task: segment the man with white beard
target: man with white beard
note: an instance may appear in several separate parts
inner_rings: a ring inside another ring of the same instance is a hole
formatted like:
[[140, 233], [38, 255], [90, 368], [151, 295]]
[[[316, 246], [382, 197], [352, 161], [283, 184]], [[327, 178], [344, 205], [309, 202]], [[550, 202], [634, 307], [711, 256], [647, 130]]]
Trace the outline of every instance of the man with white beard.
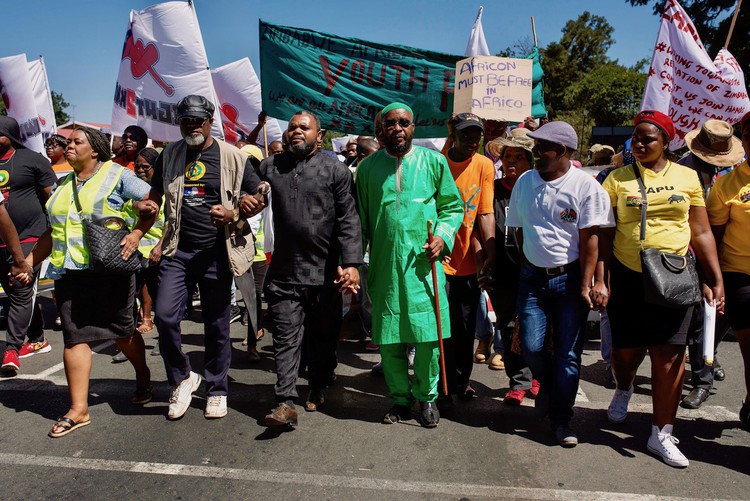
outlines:
[[[228, 374], [231, 360], [230, 325], [230, 302], [232, 275], [239, 276], [247, 272], [255, 254], [254, 239], [245, 218], [258, 213], [263, 207], [261, 191], [267, 192], [261, 184], [248, 157], [238, 149], [210, 135], [215, 106], [202, 96], [188, 95], [177, 104], [177, 114], [183, 140], [169, 144], [155, 162], [151, 189], [164, 198], [165, 229], [162, 244], [162, 258], [155, 309], [160, 348], [171, 390], [167, 418], [180, 419], [189, 407], [193, 394], [200, 386], [202, 377], [191, 370], [189, 357], [182, 351], [180, 322], [195, 284], [199, 286], [205, 333], [204, 375], [207, 382], [207, 402], [204, 414], [206, 418], [222, 418], [227, 412]], [[241, 201], [246, 211], [239, 210]]]

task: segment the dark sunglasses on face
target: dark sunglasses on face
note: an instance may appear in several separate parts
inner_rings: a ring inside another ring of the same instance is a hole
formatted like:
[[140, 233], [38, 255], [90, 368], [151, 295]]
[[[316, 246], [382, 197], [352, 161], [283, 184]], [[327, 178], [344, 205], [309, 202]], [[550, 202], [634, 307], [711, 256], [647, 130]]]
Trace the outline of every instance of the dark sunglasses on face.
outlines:
[[556, 149], [557, 145], [551, 142], [543, 140], [538, 140], [535, 144], [533, 149], [541, 153], [551, 151]]
[[138, 135], [133, 133], [126, 132], [121, 136], [123, 140], [131, 139], [135, 141], [139, 140], [138, 139]]
[[186, 126], [203, 126], [206, 122], [208, 119], [206, 118], [187, 117], [180, 119], [180, 124]]
[[384, 121], [384, 124], [387, 129], [392, 129], [398, 124], [402, 129], [406, 129], [414, 123], [407, 119], [403, 118], [401, 119], [389, 119]]

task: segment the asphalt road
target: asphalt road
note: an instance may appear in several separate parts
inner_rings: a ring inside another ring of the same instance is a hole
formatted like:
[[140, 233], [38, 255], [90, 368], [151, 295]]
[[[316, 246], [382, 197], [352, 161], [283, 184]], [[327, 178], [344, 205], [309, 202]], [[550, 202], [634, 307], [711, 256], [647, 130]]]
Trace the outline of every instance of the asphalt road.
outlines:
[[[62, 362], [62, 336], [58, 331], [46, 331], [53, 352], [24, 359], [18, 376], [0, 379], [0, 420], [4, 431], [0, 451], [0, 485], [5, 499], [423, 499], [750, 499], [750, 433], [738, 427], [737, 413], [744, 394], [741, 359], [736, 341], [732, 337], [720, 346], [720, 359], [728, 374], [699, 411], [680, 410], [674, 432], [691, 464], [686, 470], [673, 469], [650, 455], [645, 448], [650, 429], [649, 362], [640, 369], [628, 419], [621, 426], [608, 423], [605, 412], [613, 391], [607, 383], [596, 340], [587, 342], [574, 424], [581, 445], [567, 450], [557, 446], [546, 422], [535, 418], [531, 399], [519, 408], [504, 407], [501, 400], [508, 387], [506, 375], [475, 364], [473, 378], [480, 397], [469, 403], [459, 402], [434, 431], [421, 428], [415, 420], [389, 426], [379, 422], [389, 405], [383, 378], [369, 374], [379, 355], [366, 351], [358, 321], [347, 319], [339, 351], [338, 379], [318, 413], [302, 413], [297, 430], [279, 433], [267, 430], [261, 420], [273, 405], [274, 373], [270, 335], [266, 335], [259, 346], [263, 359], [259, 365], [248, 365], [241, 342], [247, 331], [240, 323], [232, 323], [233, 353], [228, 417], [210, 421], [203, 418], [204, 386], [196, 395], [184, 419], [174, 422], [166, 420], [168, 389], [160, 357], [148, 357], [155, 388], [155, 401], [141, 408], [129, 404], [135, 385], [130, 364], [111, 364], [114, 345], [106, 343], [96, 349], [90, 387], [91, 425], [58, 440], [46, 437], [53, 420], [67, 411], [68, 399]], [[187, 320], [183, 325], [185, 346], [197, 371], [202, 367], [202, 324]], [[45, 317], [51, 321], [52, 305], [45, 300]], [[145, 337], [148, 347], [154, 346], [155, 332]], [[306, 395], [306, 380], [300, 379], [300, 395]]]

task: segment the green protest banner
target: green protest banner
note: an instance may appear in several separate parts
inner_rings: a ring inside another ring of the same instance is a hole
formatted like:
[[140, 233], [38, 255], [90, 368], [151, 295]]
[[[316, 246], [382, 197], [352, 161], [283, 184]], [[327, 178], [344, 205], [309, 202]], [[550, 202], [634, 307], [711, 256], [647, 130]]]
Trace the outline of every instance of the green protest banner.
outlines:
[[297, 111], [304, 109], [312, 111], [319, 117], [324, 128], [352, 134], [373, 134], [373, 120], [378, 111], [393, 101], [404, 102], [413, 108], [416, 123], [415, 138], [444, 137], [447, 133], [446, 123], [453, 109], [453, 88], [456, 62], [464, 57], [396, 45], [383, 44], [318, 32], [312, 30], [276, 25], [259, 20], [259, 37], [263, 109], [271, 116], [287, 120]]

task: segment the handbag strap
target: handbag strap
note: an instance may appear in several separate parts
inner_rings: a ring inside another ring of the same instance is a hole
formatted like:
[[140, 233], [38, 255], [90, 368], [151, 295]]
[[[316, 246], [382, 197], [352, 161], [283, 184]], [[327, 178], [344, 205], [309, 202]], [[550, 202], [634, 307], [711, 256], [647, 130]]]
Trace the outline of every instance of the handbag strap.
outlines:
[[80, 215], [82, 210], [78, 194], [77, 184], [77, 180], [74, 172], [70, 172], [69, 177], [71, 182], [74, 202], [77, 210]]
[[640, 243], [641, 249], [643, 249], [643, 243], [645, 240], [647, 209], [648, 204], [645, 186], [636, 162], [630, 165], [633, 168], [635, 177], [638, 183], [642, 198], [640, 207], [641, 211]]

